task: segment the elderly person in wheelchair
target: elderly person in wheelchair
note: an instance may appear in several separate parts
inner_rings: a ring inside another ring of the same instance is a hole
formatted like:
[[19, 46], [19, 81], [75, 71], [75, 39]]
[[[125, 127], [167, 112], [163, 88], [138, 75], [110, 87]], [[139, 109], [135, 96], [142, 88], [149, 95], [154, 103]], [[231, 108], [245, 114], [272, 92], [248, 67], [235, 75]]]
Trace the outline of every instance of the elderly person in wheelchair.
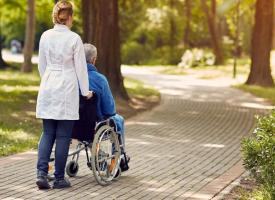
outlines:
[[117, 130], [121, 135], [123, 146], [125, 148], [124, 124], [124, 118], [120, 115], [116, 113], [116, 109], [115, 102], [110, 89], [108, 82], [106, 78], [103, 74], [99, 73], [95, 65], [97, 57], [97, 49], [94, 45], [85, 43], [87, 44], [84, 44], [84, 49], [86, 58], [89, 80], [89, 88], [96, 94], [97, 98], [97, 117], [98, 121], [101, 121], [111, 117], [115, 121], [117, 128]]
[[[110, 89], [108, 82], [106, 78], [103, 74], [99, 73], [95, 65], [97, 57], [97, 49], [94, 45], [86, 43], [84, 46], [85, 55], [87, 64], [89, 81], [89, 89], [95, 93], [97, 97], [97, 120], [100, 121], [110, 118], [114, 120], [117, 130], [116, 130], [120, 135], [120, 141], [122, 144], [122, 154], [125, 153], [125, 146], [124, 123], [124, 118], [120, 115], [116, 113], [116, 109], [115, 102]], [[127, 154], [127, 161], [129, 162], [130, 158]]]
[[[106, 77], [98, 72], [95, 66], [97, 51], [96, 47], [90, 44], [84, 44], [84, 48], [87, 64], [89, 80], [89, 89], [95, 93], [92, 98], [88, 100], [84, 97], [80, 97], [79, 118], [75, 123], [72, 133], [72, 139], [77, 139], [78, 143], [75, 151], [69, 153], [70, 160], [66, 166], [66, 172], [68, 176], [73, 177], [77, 175], [79, 167], [78, 161], [81, 150], [85, 150], [87, 161], [87, 166], [92, 170], [97, 182], [101, 185], [107, 185], [112, 183], [112, 180], [116, 180], [122, 174], [120, 173], [129, 170], [128, 162], [130, 161], [130, 157], [126, 155], [125, 148], [124, 123], [124, 118], [116, 113], [115, 102], [113, 97]], [[53, 157], [51, 161], [56, 160]], [[49, 177], [47, 178], [51, 179], [53, 178]]]

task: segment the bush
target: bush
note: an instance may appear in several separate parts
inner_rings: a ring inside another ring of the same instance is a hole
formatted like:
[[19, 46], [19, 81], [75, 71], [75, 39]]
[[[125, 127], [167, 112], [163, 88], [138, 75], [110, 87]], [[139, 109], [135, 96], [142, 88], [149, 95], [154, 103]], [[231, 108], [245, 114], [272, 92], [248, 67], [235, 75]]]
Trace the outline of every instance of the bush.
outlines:
[[184, 52], [184, 50], [182, 47], [178, 47], [178, 46], [171, 49], [170, 46], [162, 46], [164, 47], [157, 48], [156, 47], [152, 53], [152, 56], [148, 64], [153, 64], [170, 65], [175, 65], [179, 62], [181, 58], [182, 52]]
[[215, 58], [214, 54], [210, 51], [206, 49], [201, 49], [195, 48], [193, 49], [189, 49], [185, 51], [181, 58], [181, 62], [177, 65], [180, 67], [184, 67], [182, 68], [189, 67], [194, 67], [204, 65], [214, 65], [215, 59]]
[[275, 108], [269, 116], [263, 117], [257, 119], [257, 126], [254, 131], [255, 137], [245, 138], [242, 142], [242, 149], [244, 161], [245, 168], [249, 170], [251, 174], [258, 182], [262, 184], [264, 189], [267, 193], [265, 199], [275, 199]]
[[148, 60], [150, 56], [150, 48], [145, 45], [140, 44], [134, 41], [133, 41], [125, 43], [122, 47], [122, 63], [125, 64], [141, 64]]

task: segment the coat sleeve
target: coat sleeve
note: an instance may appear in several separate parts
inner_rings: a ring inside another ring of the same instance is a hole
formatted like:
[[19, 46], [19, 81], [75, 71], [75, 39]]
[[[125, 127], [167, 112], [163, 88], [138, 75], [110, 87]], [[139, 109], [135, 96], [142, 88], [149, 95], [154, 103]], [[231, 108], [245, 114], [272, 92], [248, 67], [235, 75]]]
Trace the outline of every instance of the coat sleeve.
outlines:
[[89, 91], [89, 87], [88, 76], [87, 67], [84, 50], [83, 44], [81, 39], [78, 35], [74, 50], [74, 65], [78, 81], [81, 93], [83, 96], [87, 96]]
[[46, 69], [47, 64], [45, 52], [45, 47], [43, 46], [44, 38], [43, 40], [43, 36], [42, 34], [39, 44], [39, 54], [38, 58], [39, 56], [38, 65], [38, 69], [40, 76], [41, 77], [42, 77]]
[[103, 88], [101, 96], [102, 96], [101, 101], [101, 110], [104, 117], [108, 117], [112, 116], [116, 114], [116, 111], [115, 102], [110, 89], [107, 79], [104, 76], [104, 83], [102, 83]]

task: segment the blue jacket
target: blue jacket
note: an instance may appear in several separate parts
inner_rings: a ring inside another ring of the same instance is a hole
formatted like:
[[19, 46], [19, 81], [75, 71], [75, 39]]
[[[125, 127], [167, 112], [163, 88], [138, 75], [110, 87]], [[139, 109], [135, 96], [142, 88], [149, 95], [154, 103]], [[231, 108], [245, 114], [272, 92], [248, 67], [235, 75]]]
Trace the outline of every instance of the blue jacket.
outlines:
[[90, 64], [87, 64], [89, 80], [89, 90], [94, 91], [97, 95], [97, 116], [99, 120], [103, 120], [104, 119], [115, 115], [116, 111], [115, 102], [113, 97], [107, 80], [105, 76], [99, 73], [94, 65]]

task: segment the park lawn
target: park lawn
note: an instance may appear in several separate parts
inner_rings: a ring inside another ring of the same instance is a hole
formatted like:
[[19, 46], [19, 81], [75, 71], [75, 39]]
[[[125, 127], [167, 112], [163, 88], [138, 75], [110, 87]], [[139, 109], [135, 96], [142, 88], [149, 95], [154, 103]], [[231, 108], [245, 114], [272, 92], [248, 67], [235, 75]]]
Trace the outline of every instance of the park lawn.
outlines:
[[143, 84], [142, 82], [134, 79], [129, 78], [125, 78], [124, 83], [128, 93], [132, 98], [137, 98], [143, 100], [150, 98], [153, 100], [156, 99], [160, 97], [160, 93], [155, 89], [148, 85]]
[[258, 97], [260, 97], [266, 99], [272, 103], [274, 106], [275, 104], [275, 87], [271, 88], [264, 88], [264, 87], [248, 85], [243, 84], [241, 85], [236, 85], [232, 87], [234, 87], [242, 90], [246, 92], [248, 92]]
[[39, 79], [37, 72], [35, 72], [28, 74], [23, 74], [16, 70], [6, 70], [0, 72], [0, 156], [7, 155], [14, 153], [21, 152], [26, 150], [37, 146], [37, 142], [39, 135], [40, 124], [38, 120], [35, 120], [35, 104], [37, 92], [38, 91]]
[[[214, 66], [198, 66], [190, 68], [184, 68], [176, 66], [162, 66], [162, 69], [159, 71], [164, 74], [177, 75], [184, 75], [193, 74], [197, 75], [198, 78], [205, 79], [213, 79], [223, 77], [228, 77], [232, 78], [233, 76], [233, 67], [234, 61], [232, 57], [231, 59], [227, 59], [224, 65]], [[245, 77], [245, 80], [248, 76], [250, 71], [250, 66], [251, 62], [249, 57], [242, 57], [244, 58], [239, 58], [237, 59], [237, 63], [236, 72], [237, 78], [241, 77]], [[270, 63], [271, 63], [272, 76], [275, 77], [275, 51], [274, 49], [271, 53]]]
[[224, 195], [223, 200], [241, 199], [242, 200], [263, 200], [264, 198], [264, 192], [263, 187], [258, 184], [255, 179], [254, 179], [249, 176], [245, 176], [240, 180], [240, 184], [239, 184], [233, 188], [230, 192], [230, 193]]
[[[35, 110], [37, 94], [39, 88], [40, 78], [36, 69], [32, 73], [24, 74], [18, 70], [19, 64], [12, 64], [17, 66], [16, 67], [8, 70], [0, 71], [0, 157], [37, 148], [38, 141], [41, 133], [41, 121], [35, 118]], [[141, 82], [125, 78], [125, 86], [129, 94], [132, 99], [139, 99], [139, 101], [146, 105], [146, 100], [150, 106], [159, 101], [159, 92], [149, 86], [143, 85]], [[129, 103], [125, 101], [117, 101], [118, 105], [118, 112], [120, 112], [120, 108], [128, 108], [121, 113], [127, 116], [133, 116], [128, 112], [138, 111], [140, 110], [124, 104]], [[35, 65], [33, 69], [38, 68]], [[135, 105], [138, 103], [130, 103]]]
[[[233, 75], [233, 59], [228, 59], [224, 65], [212, 66], [198, 66], [191, 68], [184, 68], [176, 66], [164, 67], [160, 72], [164, 74], [175, 75], [186, 75], [190, 74], [191, 75], [195, 74], [198, 78], [205, 79], [213, 79], [221, 77], [232, 77]], [[238, 60], [237, 65], [237, 76], [239, 76], [248, 75], [250, 68], [250, 60], [247, 58], [243, 58]]]

